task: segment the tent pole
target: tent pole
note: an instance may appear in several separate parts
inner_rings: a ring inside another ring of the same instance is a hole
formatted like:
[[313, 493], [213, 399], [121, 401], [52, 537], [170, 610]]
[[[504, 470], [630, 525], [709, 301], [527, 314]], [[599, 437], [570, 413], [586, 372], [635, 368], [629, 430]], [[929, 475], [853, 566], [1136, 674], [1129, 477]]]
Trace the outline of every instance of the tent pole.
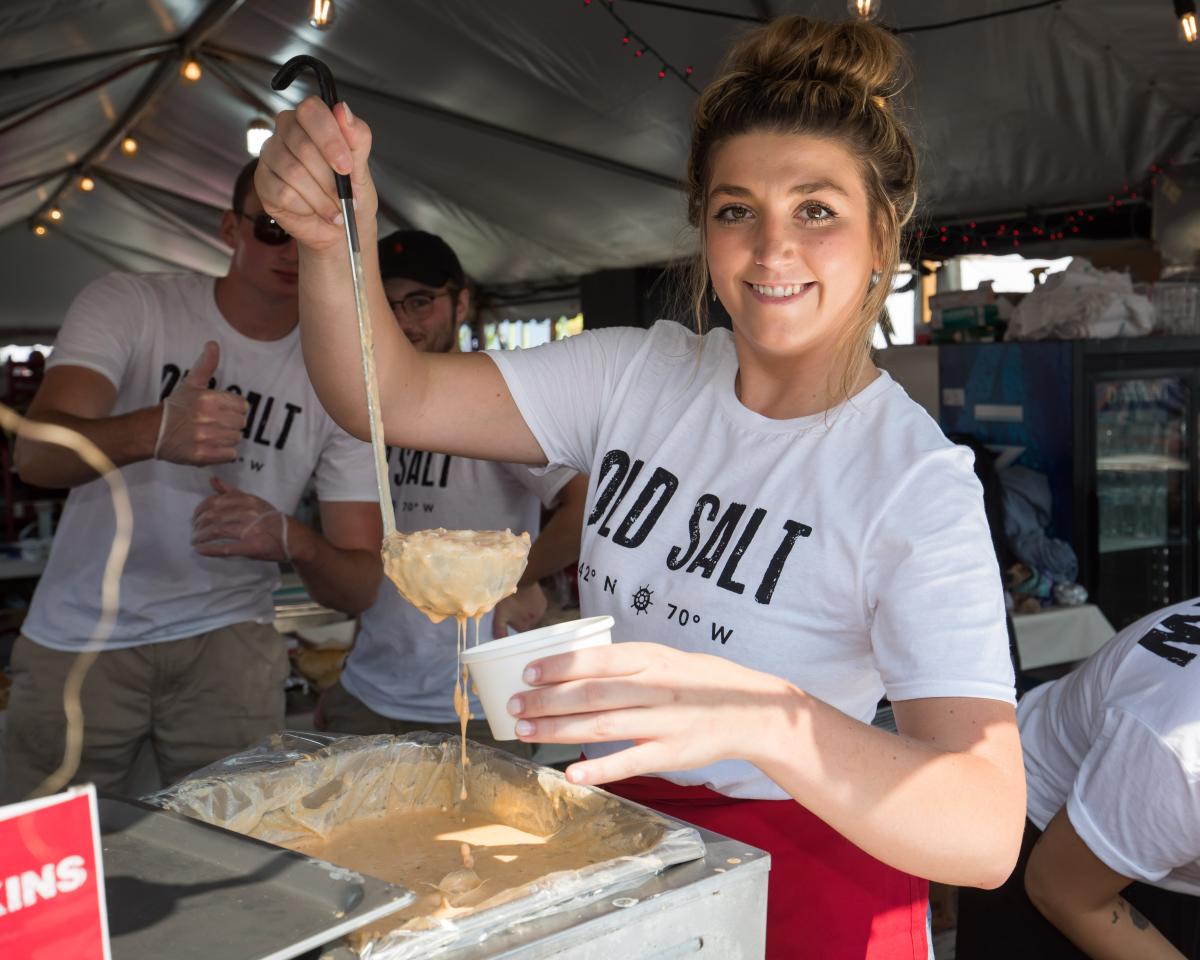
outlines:
[[[95, 162], [103, 159], [119, 139], [133, 127], [157, 97], [177, 75], [175, 68], [176, 59], [187, 56], [196, 48], [233, 13], [241, 6], [244, 0], [211, 0], [178, 41], [176, 55], [162, 54], [157, 67], [140, 89], [126, 109], [76, 165], [83, 172]], [[70, 180], [69, 176], [63, 180], [45, 203], [32, 215], [37, 218], [56, 204]]]
[[[55, 234], [59, 234], [104, 259], [114, 263], [113, 258], [108, 257], [93, 247], [93, 244], [101, 244], [105, 247], [119, 250], [154, 261], [170, 268], [175, 271], [195, 272], [194, 267], [111, 239], [87, 233], [56, 229]], [[129, 264], [119, 264], [119, 270], [129, 271]]]
[[130, 62], [121, 67], [79, 87], [67, 90], [49, 99], [34, 104], [18, 116], [4, 120], [0, 130], [0, 137], [35, 119], [48, 111], [86, 94], [117, 79], [134, 70], [160, 58], [163, 53], [155, 53]]
[[199, 227], [146, 197], [141, 196], [118, 176], [113, 176], [108, 171], [95, 167], [95, 172], [119, 193], [149, 212], [165, 220], [177, 228], [224, 255], [229, 255], [229, 249], [219, 240]]
[[32, 183], [39, 187], [44, 183], [72, 169], [68, 164], [54, 169], [48, 172], [42, 172], [5, 183], [0, 184], [0, 192], [2, 192]]
[[169, 51], [177, 45], [177, 40], [168, 40], [101, 51], [70, 57], [7, 68], [0, 70], [0, 80], [12, 79], [39, 72], [72, 67], [103, 59], [108, 59], [129, 54], [143, 53], [160, 55]]
[[219, 216], [226, 208], [222, 206], [208, 203], [163, 186], [138, 179], [105, 167], [96, 166], [91, 169], [104, 179], [111, 181], [119, 181], [131, 189], [155, 193], [182, 200], [200, 207], [204, 208], [211, 213]]

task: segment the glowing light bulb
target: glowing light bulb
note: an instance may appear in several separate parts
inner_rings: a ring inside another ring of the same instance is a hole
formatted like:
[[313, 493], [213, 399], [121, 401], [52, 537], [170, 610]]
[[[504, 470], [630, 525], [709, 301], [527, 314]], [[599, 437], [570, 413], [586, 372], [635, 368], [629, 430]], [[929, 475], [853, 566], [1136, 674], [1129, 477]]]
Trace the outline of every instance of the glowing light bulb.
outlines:
[[34, 226], [32, 232], [38, 237], [43, 237], [47, 235], [48, 231], [47, 227], [43, 224], [39, 223]]
[[137, 140], [130, 136], [126, 136], [121, 143], [121, 151], [128, 156], [134, 156], [138, 151], [139, 146]]
[[202, 68], [198, 61], [192, 58], [188, 58], [184, 63], [181, 69], [181, 75], [186, 80], [193, 83], [199, 80], [202, 75]]
[[262, 119], [256, 118], [248, 124], [246, 132], [246, 149], [251, 156], [259, 156], [264, 142], [273, 135], [273, 131], [269, 123]]
[[49, 210], [48, 215], [51, 220], [55, 222], [60, 222], [63, 218], [63, 213], [60, 208], [54, 207]]
[[869, 20], [874, 20], [878, 18], [881, 5], [881, 0], [847, 0], [847, 9], [850, 14], [858, 19]]
[[89, 176], [83, 176], [79, 182], [80, 189], [85, 192], [90, 192], [94, 190], [96, 185], [94, 179]]
[[334, 5], [334, 0], [312, 0], [312, 8], [308, 23], [317, 30], [327, 30], [332, 26], [336, 18], [336, 9]]
[[1198, 30], [1197, 15], [1194, 9], [1193, 10], [1185, 12], [1180, 16], [1180, 21], [1182, 32], [1185, 42], [1190, 43], [1196, 42], [1198, 37]]

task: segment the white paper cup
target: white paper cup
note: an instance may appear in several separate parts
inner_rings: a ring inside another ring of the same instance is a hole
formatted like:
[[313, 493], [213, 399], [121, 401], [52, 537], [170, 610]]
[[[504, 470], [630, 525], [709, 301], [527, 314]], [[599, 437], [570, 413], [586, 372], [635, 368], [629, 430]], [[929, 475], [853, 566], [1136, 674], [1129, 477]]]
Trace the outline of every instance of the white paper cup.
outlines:
[[497, 740], [517, 740], [515, 726], [518, 719], [507, 712], [507, 703], [513, 695], [533, 688], [523, 681], [523, 672], [530, 662], [548, 656], [611, 644], [612, 616], [598, 616], [554, 625], [479, 644], [466, 650], [462, 657], [463, 664], [469, 668], [493, 736]]

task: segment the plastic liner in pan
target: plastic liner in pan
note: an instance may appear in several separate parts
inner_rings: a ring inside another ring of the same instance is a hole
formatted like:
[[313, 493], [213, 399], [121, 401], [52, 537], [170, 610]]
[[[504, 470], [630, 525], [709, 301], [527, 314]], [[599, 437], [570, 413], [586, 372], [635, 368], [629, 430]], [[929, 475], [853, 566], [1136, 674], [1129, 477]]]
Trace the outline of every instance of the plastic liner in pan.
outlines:
[[[457, 804], [460, 789], [459, 738], [426, 732], [407, 736], [339, 737], [309, 733], [284, 732], [248, 750], [203, 769], [175, 785], [146, 798], [149, 802], [253, 837], [287, 846], [328, 834], [334, 827], [362, 818], [411, 809]], [[454, 918], [426, 919], [426, 929], [395, 929], [370, 938], [355, 937], [354, 948], [364, 960], [406, 960], [483, 941], [494, 931], [613, 895], [615, 891], [635, 886], [664, 868], [705, 856], [699, 833], [598, 789], [570, 784], [559, 772], [468, 741], [468, 806], [508, 826], [543, 836], [585, 830], [602, 841], [612, 858], [579, 869], [559, 871], [491, 896], [469, 914]]]

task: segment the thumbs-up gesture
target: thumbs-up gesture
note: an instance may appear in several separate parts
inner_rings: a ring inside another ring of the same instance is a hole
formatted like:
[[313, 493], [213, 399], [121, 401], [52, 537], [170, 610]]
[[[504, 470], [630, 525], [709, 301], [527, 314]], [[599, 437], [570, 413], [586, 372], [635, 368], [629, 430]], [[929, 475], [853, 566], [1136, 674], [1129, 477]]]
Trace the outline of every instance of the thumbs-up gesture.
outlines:
[[219, 363], [219, 345], [214, 341], [209, 341], [187, 375], [162, 404], [162, 416], [154, 454], [155, 459], [190, 465], [207, 465], [234, 461], [237, 455], [236, 448], [245, 424], [248, 405], [243, 398], [226, 392], [208, 389], [208, 383]]

